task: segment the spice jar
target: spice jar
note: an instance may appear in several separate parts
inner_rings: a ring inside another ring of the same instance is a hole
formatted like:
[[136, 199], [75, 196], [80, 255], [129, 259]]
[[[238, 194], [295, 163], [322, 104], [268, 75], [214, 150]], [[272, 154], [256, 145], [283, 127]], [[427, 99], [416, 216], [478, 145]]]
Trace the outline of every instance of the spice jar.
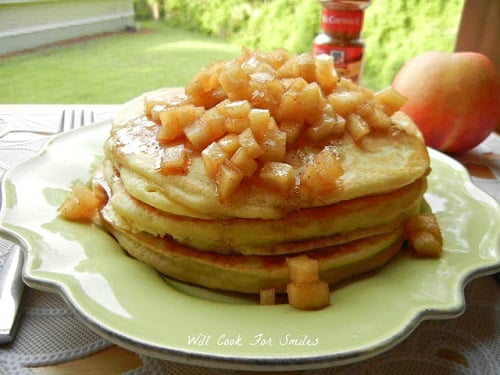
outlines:
[[313, 42], [313, 55], [327, 54], [333, 57], [335, 67], [339, 75], [350, 79], [354, 82], [359, 83], [361, 77], [364, 49], [364, 45], [361, 35], [365, 7], [369, 7], [370, 1], [319, 0], [322, 6], [320, 26], [321, 31], [315, 38]]

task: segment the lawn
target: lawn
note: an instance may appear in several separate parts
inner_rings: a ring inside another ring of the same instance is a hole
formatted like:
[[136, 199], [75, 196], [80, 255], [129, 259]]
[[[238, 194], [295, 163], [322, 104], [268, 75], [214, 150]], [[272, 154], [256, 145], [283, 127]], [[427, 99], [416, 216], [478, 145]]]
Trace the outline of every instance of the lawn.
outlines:
[[122, 33], [92, 38], [75, 43], [47, 48], [8, 57], [0, 57], [0, 103], [121, 103], [146, 91], [160, 87], [184, 86], [199, 69], [213, 60], [233, 58], [240, 52], [239, 48], [222, 40], [171, 28], [161, 23], [144, 23], [139, 32]]

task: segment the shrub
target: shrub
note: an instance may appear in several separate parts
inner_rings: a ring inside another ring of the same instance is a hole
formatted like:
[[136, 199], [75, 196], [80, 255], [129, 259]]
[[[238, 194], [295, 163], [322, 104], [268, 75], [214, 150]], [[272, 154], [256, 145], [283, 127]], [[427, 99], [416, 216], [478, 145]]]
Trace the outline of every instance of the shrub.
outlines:
[[[234, 44], [254, 49], [270, 50], [279, 47], [283, 47], [295, 53], [310, 51], [313, 38], [318, 33], [321, 8], [318, 0], [135, 0], [135, 2], [159, 1], [163, 3], [166, 21], [172, 26], [226, 38]], [[378, 89], [389, 85], [398, 69], [410, 58], [428, 50], [453, 51], [461, 10], [465, 0], [437, 0], [433, 1], [407, 0], [374, 0], [366, 10], [363, 34], [365, 42], [365, 62], [362, 84], [373, 89]]]
[[136, 20], [150, 20], [153, 18], [150, 6], [148, 5], [149, 1], [147, 0], [134, 0], [133, 4], [135, 17]]

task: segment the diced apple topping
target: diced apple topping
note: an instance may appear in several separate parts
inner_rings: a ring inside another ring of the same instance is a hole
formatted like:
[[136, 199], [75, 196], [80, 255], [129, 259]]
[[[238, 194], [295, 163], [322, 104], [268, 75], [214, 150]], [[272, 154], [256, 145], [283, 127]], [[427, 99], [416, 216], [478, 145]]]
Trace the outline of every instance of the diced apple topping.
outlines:
[[294, 308], [304, 310], [316, 310], [324, 308], [330, 305], [330, 293], [328, 283], [320, 280], [319, 273], [319, 265], [317, 260], [310, 258], [305, 255], [302, 255], [286, 259], [290, 281], [287, 285], [287, 292], [289, 305]]
[[250, 110], [249, 115], [249, 125], [256, 139], [260, 141], [262, 140], [264, 135], [268, 128], [269, 124], [271, 118], [269, 110], [265, 109], [260, 109], [256, 108]]
[[323, 281], [318, 281], [318, 282], [306, 284], [292, 283], [287, 284], [287, 292], [289, 305], [295, 309], [304, 310], [317, 310], [322, 309], [330, 305], [330, 293], [328, 284]]
[[184, 133], [186, 137], [192, 145], [196, 150], [201, 151], [216, 139], [213, 135], [206, 121], [203, 117], [200, 117], [191, 124], [184, 129]]
[[266, 289], [261, 289], [259, 293], [259, 297], [260, 305], [275, 305], [276, 303], [276, 295], [275, 288], [268, 288]]
[[280, 129], [286, 133], [286, 142], [288, 146], [290, 146], [294, 144], [299, 139], [303, 127], [303, 123], [299, 121], [289, 120], [283, 120], [280, 125]]
[[375, 105], [371, 102], [366, 102], [361, 104], [356, 107], [356, 112], [373, 128], [380, 130], [386, 130], [392, 125], [392, 121], [390, 117], [379, 107]]
[[244, 176], [242, 171], [235, 165], [226, 159], [220, 166], [217, 171], [215, 181], [217, 189], [217, 193], [220, 199], [224, 201], [231, 197], [231, 196], [238, 188]]
[[278, 129], [269, 129], [264, 132], [262, 137], [261, 146], [263, 150], [263, 154], [259, 158], [259, 160], [264, 162], [271, 161], [282, 161], [285, 159], [286, 151], [286, 133]]
[[163, 105], [156, 105], [151, 108], [149, 115], [152, 121], [159, 123], [161, 122], [160, 113], [161, 112], [165, 109], [165, 106]]
[[333, 57], [329, 55], [325, 54], [321, 54], [315, 57], [315, 63], [316, 67], [315, 74], [315, 79], [321, 87], [325, 95], [329, 95], [335, 88], [337, 84], [338, 80], [338, 75], [334, 67]]
[[308, 283], [313, 283], [319, 281], [319, 273], [318, 262], [306, 256], [296, 256], [298, 257], [287, 258], [287, 263], [289, 274], [289, 278], [290, 282], [301, 283], [301, 284]]
[[365, 102], [365, 93], [360, 90], [338, 90], [330, 94], [327, 98], [328, 102], [332, 106], [334, 111], [344, 117], [346, 117], [355, 110], [356, 107], [364, 102]]
[[204, 106], [206, 108], [210, 108], [228, 97], [227, 96], [218, 79], [218, 75], [224, 68], [224, 63], [219, 61], [210, 64], [206, 67], [200, 70], [200, 71], [185, 88], [186, 96], [196, 105]]
[[251, 107], [250, 103], [246, 100], [231, 101], [227, 100], [220, 104], [222, 104], [220, 107], [220, 111], [226, 115], [231, 118], [248, 118], [250, 111]]
[[188, 161], [187, 152], [186, 147], [182, 144], [166, 147], [163, 150], [163, 154], [161, 158], [160, 163], [159, 169], [162, 174], [183, 174], [187, 171]]
[[218, 79], [222, 87], [227, 94], [227, 97], [232, 101], [236, 101], [243, 100], [250, 97], [250, 87], [248, 83], [249, 79], [249, 75], [243, 71], [241, 67], [235, 60], [228, 62], [218, 76]]
[[168, 107], [158, 112], [158, 115], [162, 126], [159, 131], [157, 137], [161, 141], [173, 141], [182, 135], [185, 127], [191, 124], [203, 114], [203, 109], [199, 107], [195, 107], [194, 105], [184, 105], [177, 107]]
[[202, 156], [207, 174], [212, 178], [214, 178], [220, 165], [226, 160], [226, 153], [218, 142], [213, 142], [203, 150], [201, 154]]
[[100, 205], [100, 201], [90, 188], [88, 188], [81, 183], [77, 183], [73, 187], [70, 195], [62, 204], [58, 209], [58, 211], [63, 218], [73, 221], [91, 222], [93, 219]]
[[335, 152], [327, 147], [326, 147], [314, 157], [312, 164], [308, 165], [301, 177], [300, 182], [311, 194], [316, 195], [335, 189], [337, 183], [337, 179], [344, 174], [344, 172], [341, 161], [337, 156]]
[[[302, 185], [308, 189], [310, 194], [318, 194], [335, 188], [337, 179], [344, 173], [341, 162], [334, 152], [326, 151], [317, 156], [312, 164], [297, 168], [284, 167], [289, 152], [304, 146], [322, 149], [347, 133], [356, 143], [372, 132], [387, 132], [393, 125], [391, 117], [407, 100], [391, 87], [376, 93], [358, 86], [348, 79], [339, 78], [333, 64], [333, 58], [327, 55], [291, 54], [282, 48], [268, 53], [244, 49], [240, 55], [233, 60], [225, 62], [215, 62], [200, 70], [185, 88], [185, 96], [169, 99], [152, 96], [145, 97], [144, 110], [146, 115], [161, 126], [158, 130], [157, 137], [163, 147], [174, 147], [165, 154], [162, 173], [185, 173], [189, 165], [189, 158], [201, 154], [208, 176], [214, 179], [220, 199], [228, 199], [238, 188], [243, 179], [255, 177], [262, 179], [266, 184], [286, 191], [291, 190], [290, 183]], [[173, 157], [173, 150], [181, 149], [179, 145], [185, 147], [179, 160]], [[274, 172], [270, 166], [282, 166], [287, 171]]]
[[[307, 104], [307, 95], [305, 95], [298, 100], [304, 88], [308, 85], [307, 82], [300, 77], [290, 80], [284, 84], [290, 83], [290, 87], [287, 88], [282, 97], [278, 110], [278, 121], [294, 119], [304, 122], [306, 115], [310, 112], [306, 112], [306, 109], [310, 110], [310, 107], [303, 106], [303, 104]], [[310, 89], [306, 89], [307, 93]]]
[[362, 117], [358, 114], [353, 112], [347, 116], [346, 125], [346, 129], [355, 142], [359, 141], [366, 135], [370, 132], [370, 127]]
[[231, 162], [239, 168], [242, 172], [245, 177], [250, 177], [254, 174], [257, 169], [258, 165], [255, 159], [252, 155], [252, 150], [241, 147], [233, 154], [231, 158]]
[[[166, 104], [166, 103], [165, 99], [158, 97], [151, 97], [145, 96], [144, 99], [144, 108], [145, 114], [149, 117], [151, 117], [152, 112], [155, 107], [157, 110], [160, 108], [165, 108]], [[153, 121], [157, 122], [158, 120], [153, 119]]]
[[300, 108], [300, 110], [303, 114], [306, 121], [310, 122], [319, 116], [320, 109], [326, 102], [322, 94], [320, 86], [315, 82], [309, 83], [298, 92], [296, 105]]
[[390, 86], [386, 88], [379, 91], [374, 94], [374, 100], [378, 103], [382, 105], [386, 113], [390, 116], [394, 114], [397, 111], [407, 102], [407, 98], [394, 89], [394, 88]]
[[314, 165], [324, 183], [329, 184], [333, 186], [338, 178], [344, 174], [343, 168], [341, 162], [334, 151], [327, 148], [325, 148], [317, 154], [314, 160]]
[[232, 157], [232, 156], [240, 146], [239, 140], [239, 136], [235, 134], [227, 134], [227, 135], [221, 138], [218, 142], [218, 143], [225, 154], [228, 158]]
[[[335, 114], [323, 113], [321, 117], [310, 126], [306, 131], [308, 138], [315, 142], [319, 142], [323, 141], [328, 138], [331, 134], [337, 127], [337, 117]], [[343, 127], [341, 124], [342, 128], [342, 134], [343, 132]]]
[[252, 128], [246, 128], [239, 136], [239, 140], [240, 148], [244, 150], [248, 154], [250, 158], [255, 159], [260, 156], [264, 153], [262, 146], [257, 142], [251, 129]]
[[260, 179], [268, 185], [276, 188], [280, 191], [287, 191], [295, 186], [295, 172], [294, 168], [290, 165], [286, 163], [280, 162], [265, 162], [261, 170], [259, 175]]
[[282, 78], [299, 77], [303, 78], [307, 82], [313, 82], [316, 77], [316, 68], [314, 59], [311, 54], [304, 53], [297, 55], [290, 55], [288, 59], [284, 63], [277, 71], [276, 74], [278, 78]]
[[179, 95], [172, 97], [165, 98], [158, 94], [154, 93], [155, 94], [149, 94], [144, 96], [144, 111], [146, 115], [156, 122], [160, 121], [155, 117], [155, 113], [167, 107], [180, 106], [188, 103], [188, 97], [184, 95]]
[[438, 257], [442, 254], [443, 240], [438, 221], [437, 220], [434, 214], [427, 213], [423, 214], [413, 215], [407, 219], [404, 226], [406, 235], [410, 246], [415, 252], [418, 255], [426, 257]]
[[319, 179], [319, 175], [318, 171], [314, 165], [315, 164], [309, 164], [305, 169], [300, 178], [300, 185], [313, 195], [319, 195], [322, 191], [326, 190], [322, 185]]
[[219, 139], [226, 134], [227, 130], [226, 121], [227, 119], [221, 114], [217, 111], [211, 110], [213, 111], [206, 111], [203, 116], [203, 117], [206, 122], [206, 126], [209, 128], [211, 136], [215, 141]]

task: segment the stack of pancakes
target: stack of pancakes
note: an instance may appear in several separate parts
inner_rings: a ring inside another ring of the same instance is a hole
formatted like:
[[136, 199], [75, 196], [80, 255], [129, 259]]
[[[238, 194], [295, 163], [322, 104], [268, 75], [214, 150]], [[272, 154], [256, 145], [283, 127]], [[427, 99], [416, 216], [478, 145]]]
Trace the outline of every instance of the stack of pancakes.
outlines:
[[[409, 118], [399, 112], [391, 114], [391, 126], [383, 131], [373, 130], [355, 141], [347, 132], [333, 135], [319, 146], [303, 141], [287, 148], [286, 160], [297, 172], [297, 186], [284, 193], [271, 189], [251, 178], [245, 178], [229, 199], [219, 199], [215, 180], [207, 173], [200, 151], [190, 150], [188, 168], [184, 173], [159, 173], [159, 164], [166, 145], [156, 137], [160, 126], [145, 108], [144, 102], [153, 97], [166, 105], [192, 99], [181, 90], [161, 89], [138, 97], [125, 104], [114, 119], [110, 135], [104, 144], [105, 157], [102, 170], [94, 179], [94, 187], [106, 193], [107, 199], [100, 212], [101, 223], [130, 255], [152, 266], [163, 274], [182, 281], [210, 288], [248, 293], [259, 293], [262, 289], [274, 288], [278, 292], [285, 292], [288, 279], [286, 258], [303, 254], [318, 260], [321, 279], [332, 284], [382, 266], [399, 252], [405, 241], [403, 225], [407, 218], [419, 212], [426, 187], [426, 178], [429, 168], [429, 157], [421, 135]], [[300, 175], [318, 152], [326, 148], [340, 157], [343, 173], [335, 182], [335, 188], [315, 194], [300, 188]]]

